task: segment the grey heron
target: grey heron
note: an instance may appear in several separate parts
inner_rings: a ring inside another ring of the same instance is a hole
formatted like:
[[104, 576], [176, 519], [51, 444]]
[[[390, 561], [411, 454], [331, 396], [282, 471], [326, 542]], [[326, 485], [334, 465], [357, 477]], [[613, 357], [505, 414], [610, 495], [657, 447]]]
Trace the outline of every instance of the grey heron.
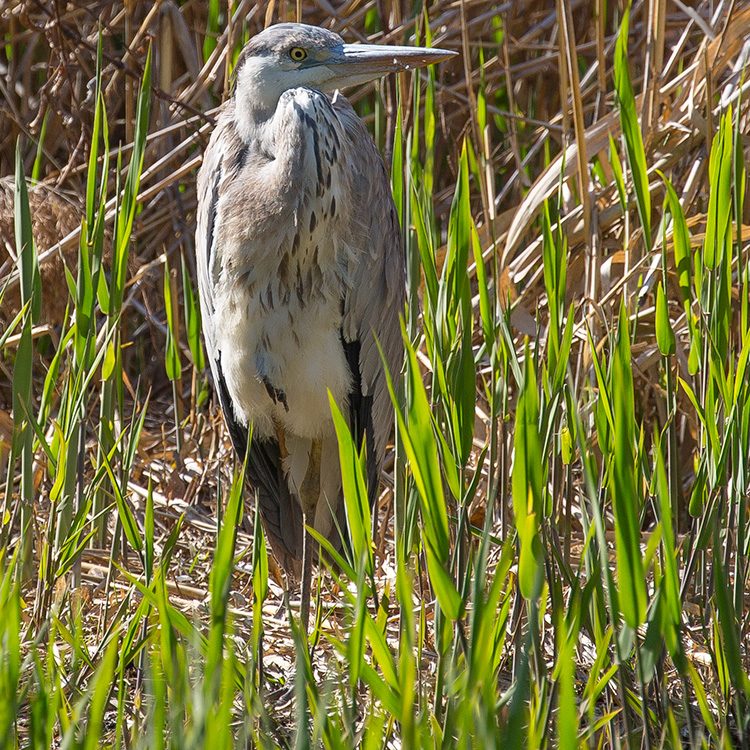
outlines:
[[285, 23], [269, 27], [249, 41], [238, 57], [232, 94], [219, 115], [199, 172], [196, 248], [204, 336], [216, 390], [236, 453], [245, 459], [248, 429], [253, 426], [246, 472], [249, 483], [256, 491], [263, 523], [274, 554], [288, 573], [301, 580], [301, 619], [306, 630], [309, 605], [312, 551], [307, 524], [340, 548], [340, 529], [346, 529], [337, 443], [328, 398], [329, 390], [347, 420], [357, 445], [365, 441], [370, 502], [374, 500], [392, 421], [392, 412], [376, 336], [391, 372], [399, 372], [403, 356], [399, 315], [404, 309], [404, 262], [400, 229], [385, 165], [367, 129], [338, 89], [370, 81], [387, 73], [420, 67], [447, 59], [456, 53], [438, 49], [345, 43], [337, 33], [309, 25]]

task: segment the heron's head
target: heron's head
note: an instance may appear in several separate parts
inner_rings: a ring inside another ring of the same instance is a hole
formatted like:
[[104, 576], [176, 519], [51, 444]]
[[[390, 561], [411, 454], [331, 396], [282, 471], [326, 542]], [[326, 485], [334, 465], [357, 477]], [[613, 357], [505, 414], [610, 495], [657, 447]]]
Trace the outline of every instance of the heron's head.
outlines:
[[250, 40], [241, 53], [237, 62], [234, 94], [239, 107], [255, 109], [261, 116], [268, 116], [274, 111], [280, 97], [288, 88], [307, 87], [326, 92], [367, 82], [391, 72], [418, 68], [447, 59], [457, 53], [441, 49], [363, 44], [346, 44], [338, 34], [322, 28], [303, 24], [283, 23], [268, 28]]

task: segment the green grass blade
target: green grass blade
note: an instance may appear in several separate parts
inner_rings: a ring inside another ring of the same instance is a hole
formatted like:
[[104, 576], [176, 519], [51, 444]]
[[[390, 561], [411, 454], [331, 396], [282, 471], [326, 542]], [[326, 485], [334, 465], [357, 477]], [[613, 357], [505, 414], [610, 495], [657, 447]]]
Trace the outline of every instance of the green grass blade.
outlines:
[[97, 750], [100, 744], [106, 707], [113, 687], [113, 676], [119, 650], [119, 637], [115, 634], [107, 648], [103, 659], [97, 669], [92, 681], [92, 693], [89, 714], [89, 721], [86, 731], [86, 738], [83, 750]]
[[663, 285], [659, 282], [656, 295], [655, 329], [658, 348], [663, 356], [670, 356], [674, 354], [676, 350], [675, 336], [670, 322], [668, 308]]
[[543, 580], [543, 555], [539, 534], [539, 520], [542, 514], [543, 451], [539, 431], [539, 405], [536, 380], [529, 349], [527, 344], [524, 366], [524, 385], [518, 399], [514, 435], [514, 459], [512, 477], [512, 489], [514, 517], [520, 543], [519, 564], [519, 581], [522, 595], [527, 599], [533, 599], [539, 596]]
[[17, 718], [21, 657], [20, 636], [21, 614], [20, 593], [17, 586], [11, 583], [13, 568], [13, 564], [5, 568], [2, 562], [0, 569], [3, 575], [0, 587], [0, 744], [4, 747], [13, 747], [14, 728]]
[[614, 440], [610, 483], [615, 519], [615, 532], [620, 598], [620, 603], [625, 620], [629, 627], [634, 630], [644, 621], [647, 602], [646, 584], [640, 547], [639, 501], [636, 489], [634, 453], [634, 401], [629, 332], [627, 314], [622, 304], [613, 361], [611, 389], [613, 394]]
[[615, 88], [622, 129], [624, 135], [628, 160], [632, 176], [638, 210], [642, 226], [645, 246], [648, 252], [651, 248], [651, 207], [645, 151], [635, 104], [635, 99], [629, 71], [628, 46], [629, 20], [629, 7], [624, 13], [617, 40], [614, 59], [614, 74]]
[[31, 560], [32, 552], [29, 528], [31, 520], [31, 511], [34, 494], [33, 481], [33, 433], [26, 421], [24, 407], [32, 408], [33, 358], [32, 326], [38, 316], [41, 301], [37, 255], [33, 237], [28, 195], [19, 140], [16, 145], [14, 191], [14, 212], [15, 234], [20, 280], [20, 300], [26, 311], [23, 321], [13, 369], [12, 390], [14, 431], [11, 455], [21, 457], [21, 509], [20, 518], [22, 537], [21, 571], [24, 580], [31, 576]]
[[341, 413], [332, 395], [329, 390], [328, 396], [339, 447], [339, 455], [345, 503], [346, 515], [351, 537], [356, 568], [364, 562], [366, 575], [371, 578], [374, 572], [373, 547], [371, 536], [371, 516], [366, 481], [359, 456], [346, 420]]
[[165, 366], [167, 375], [170, 380], [175, 381], [180, 379], [182, 374], [182, 368], [176, 329], [177, 323], [176, 317], [177, 313], [177, 309], [176, 300], [173, 300], [171, 279], [168, 261], [165, 256], [164, 277], [164, 281], [163, 285], [165, 306], [167, 321], [167, 338], [165, 352]]
[[672, 219], [673, 247], [675, 266], [677, 272], [679, 285], [684, 304], [689, 305], [692, 299], [692, 283], [691, 244], [690, 235], [680, 201], [670, 181], [662, 175], [666, 189], [666, 200]]
[[731, 188], [733, 169], [733, 154], [732, 113], [731, 106], [722, 118], [717, 136], [713, 139], [709, 165], [710, 193], [704, 245], [704, 264], [707, 270], [714, 270], [722, 258], [727, 234], [730, 230], [730, 224], [732, 207]]
[[185, 322], [188, 344], [196, 370], [200, 373], [206, 368], [204, 350], [201, 335], [201, 324], [200, 309], [189, 275], [185, 261], [184, 254], [181, 254], [181, 266], [183, 286]]

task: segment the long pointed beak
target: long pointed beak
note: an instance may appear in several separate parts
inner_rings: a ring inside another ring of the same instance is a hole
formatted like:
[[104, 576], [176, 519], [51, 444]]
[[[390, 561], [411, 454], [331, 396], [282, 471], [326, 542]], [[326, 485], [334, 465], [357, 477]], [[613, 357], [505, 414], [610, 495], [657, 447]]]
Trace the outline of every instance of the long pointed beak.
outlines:
[[349, 69], [364, 73], [379, 74], [408, 70], [425, 66], [446, 60], [457, 55], [456, 52], [438, 48], [375, 45], [371, 44], [344, 44], [342, 65]]
[[344, 44], [337, 52], [335, 56], [323, 63], [332, 73], [333, 77], [329, 83], [337, 86], [354, 85], [374, 79], [392, 72], [407, 71], [440, 62], [456, 56], [456, 52], [438, 48], [432, 48], [362, 44]]

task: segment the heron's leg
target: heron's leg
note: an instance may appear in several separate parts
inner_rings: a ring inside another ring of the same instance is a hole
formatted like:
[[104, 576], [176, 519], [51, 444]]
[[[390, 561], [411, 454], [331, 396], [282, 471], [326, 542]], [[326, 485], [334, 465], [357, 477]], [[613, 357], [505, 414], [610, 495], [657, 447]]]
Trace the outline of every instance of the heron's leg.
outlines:
[[[305, 527], [313, 524], [316, 508], [320, 493], [320, 470], [322, 450], [322, 438], [314, 438], [312, 442], [306, 474], [300, 489], [299, 495], [302, 506], [303, 520]], [[313, 553], [312, 546], [313, 538], [305, 528], [303, 532], [303, 555], [300, 617], [303, 626], [307, 631], [311, 590], [312, 561]]]
[[286, 446], [284, 429], [282, 425], [278, 420], [274, 418], [273, 421], [276, 432], [277, 440], [279, 447], [280, 457], [283, 463], [289, 455]]

